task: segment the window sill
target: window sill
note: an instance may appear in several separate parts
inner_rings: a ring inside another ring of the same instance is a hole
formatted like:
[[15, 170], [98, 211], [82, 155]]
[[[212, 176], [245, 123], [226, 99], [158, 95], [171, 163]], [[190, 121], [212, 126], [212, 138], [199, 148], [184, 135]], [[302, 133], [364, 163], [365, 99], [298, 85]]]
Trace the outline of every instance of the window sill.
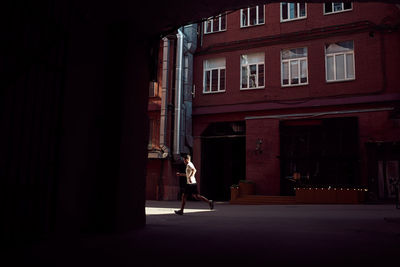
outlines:
[[352, 79], [348, 79], [336, 80], [326, 81], [326, 83], [331, 84], [329, 83], [333, 83], [348, 82], [354, 81], [357, 79], [353, 78]]
[[324, 11], [323, 15], [325, 16], [326, 15], [333, 15], [342, 13], [347, 12], [353, 11], [353, 9], [349, 9], [347, 10], [338, 11], [334, 12], [326, 13]]
[[219, 31], [207, 32], [208, 33], [204, 32], [204, 35], [207, 35], [219, 33], [220, 33], [228, 31], [226, 29], [224, 30]]
[[283, 23], [296, 21], [303, 20], [307, 19], [307, 16], [304, 17], [292, 19], [282, 20], [281, 18], [280, 22]]
[[310, 84], [308, 83], [304, 83], [300, 84], [296, 84], [284, 85], [281, 84], [281, 88], [296, 87], [302, 86], [306, 86]]
[[242, 26], [241, 24], [240, 28], [242, 29], [254, 27], [261, 26], [265, 25], [265, 21], [264, 23], [254, 25]]
[[261, 87], [257, 87], [251, 88], [240, 88], [240, 91], [244, 91], [255, 90], [265, 89], [265, 86]]
[[209, 92], [204, 92], [203, 90], [203, 93], [204, 95], [215, 94], [225, 93], [227, 91], [225, 90], [221, 91]]

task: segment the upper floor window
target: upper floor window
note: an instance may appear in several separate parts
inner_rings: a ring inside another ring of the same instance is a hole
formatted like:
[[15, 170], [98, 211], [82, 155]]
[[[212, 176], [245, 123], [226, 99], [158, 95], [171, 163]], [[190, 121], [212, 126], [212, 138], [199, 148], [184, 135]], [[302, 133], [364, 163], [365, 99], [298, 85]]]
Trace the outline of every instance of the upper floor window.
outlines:
[[241, 89], [247, 89], [264, 88], [264, 69], [265, 53], [253, 53], [255, 54], [241, 55]]
[[284, 2], [280, 4], [281, 10], [281, 20], [282, 22], [287, 21], [301, 19], [306, 18], [306, 3], [290, 3]]
[[226, 62], [225, 58], [220, 58], [216, 59], [209, 59], [204, 61], [203, 93], [211, 93], [224, 92], [225, 90], [225, 78]]
[[352, 10], [352, 3], [350, 2], [342, 3], [340, 2], [336, 3], [330, 2], [332, 3], [324, 3], [324, 14], [330, 14], [335, 13]]
[[150, 82], [149, 85], [149, 97], [155, 97], [159, 96], [159, 90], [158, 83], [156, 82]]
[[354, 46], [353, 41], [347, 41], [330, 44], [325, 45], [326, 67], [326, 79], [328, 82], [335, 81], [351, 80], [355, 79], [354, 52]]
[[281, 81], [282, 86], [303, 85], [308, 83], [308, 78], [307, 55], [307, 48], [294, 48], [296, 49], [281, 50], [281, 62], [282, 66]]
[[260, 6], [256, 6], [243, 9], [242, 8], [240, 12], [241, 16], [241, 27], [245, 27], [263, 24], [265, 23], [265, 15], [264, 5]]
[[224, 31], [226, 30], [226, 13], [224, 13], [217, 16], [209, 18], [204, 22], [204, 32], [205, 34], [210, 33]]

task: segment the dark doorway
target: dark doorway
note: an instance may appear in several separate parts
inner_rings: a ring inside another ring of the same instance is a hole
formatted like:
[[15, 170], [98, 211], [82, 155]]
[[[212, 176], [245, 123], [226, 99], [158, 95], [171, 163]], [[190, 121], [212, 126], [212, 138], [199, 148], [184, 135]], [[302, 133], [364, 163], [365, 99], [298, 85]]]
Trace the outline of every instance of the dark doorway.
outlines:
[[366, 145], [368, 158], [367, 162], [368, 178], [368, 186], [369, 192], [368, 196], [370, 201], [393, 201], [395, 198], [396, 187], [400, 180], [400, 142], [368, 142]]
[[[356, 117], [349, 117], [347, 118], [339, 118], [315, 120], [303, 120], [283, 121], [280, 125], [281, 147], [281, 195], [294, 195], [294, 187], [297, 185], [303, 185], [326, 186], [332, 185], [337, 186], [345, 186], [354, 185], [359, 182], [359, 167], [358, 122]], [[296, 181], [295, 176], [299, 177]]]
[[201, 178], [201, 192], [210, 198], [215, 200], [226, 201], [230, 199], [230, 186], [245, 178], [245, 166], [246, 162], [245, 153], [245, 122], [224, 122], [222, 123], [213, 123], [206, 129], [202, 136], [202, 155]]

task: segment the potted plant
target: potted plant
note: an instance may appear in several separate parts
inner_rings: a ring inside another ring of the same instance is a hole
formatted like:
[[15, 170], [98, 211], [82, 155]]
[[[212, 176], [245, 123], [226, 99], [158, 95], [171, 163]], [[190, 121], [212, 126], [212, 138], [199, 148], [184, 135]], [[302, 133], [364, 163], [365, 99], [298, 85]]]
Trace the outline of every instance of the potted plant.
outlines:
[[249, 180], [240, 180], [239, 183], [239, 195], [251, 195], [255, 194], [255, 183], [253, 181]]
[[231, 191], [231, 201], [233, 201], [237, 199], [239, 195], [239, 186], [238, 184], [234, 184], [230, 187]]

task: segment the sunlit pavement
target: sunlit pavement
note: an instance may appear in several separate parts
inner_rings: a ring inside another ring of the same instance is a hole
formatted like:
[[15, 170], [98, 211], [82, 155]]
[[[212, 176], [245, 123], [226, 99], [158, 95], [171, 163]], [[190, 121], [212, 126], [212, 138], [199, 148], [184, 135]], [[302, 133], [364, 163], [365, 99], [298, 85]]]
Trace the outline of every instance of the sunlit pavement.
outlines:
[[188, 200], [184, 216], [175, 215], [173, 211], [179, 209], [180, 201], [146, 201], [147, 224], [145, 228], [121, 235], [90, 237], [76, 241], [60, 242], [53, 244], [44, 244], [33, 247], [29, 266], [184, 266], [294, 266], [383, 266], [394, 261], [399, 263], [400, 251], [400, 211], [393, 205], [248, 205], [231, 205], [227, 203], [216, 203], [214, 210], [210, 211], [206, 203]]

